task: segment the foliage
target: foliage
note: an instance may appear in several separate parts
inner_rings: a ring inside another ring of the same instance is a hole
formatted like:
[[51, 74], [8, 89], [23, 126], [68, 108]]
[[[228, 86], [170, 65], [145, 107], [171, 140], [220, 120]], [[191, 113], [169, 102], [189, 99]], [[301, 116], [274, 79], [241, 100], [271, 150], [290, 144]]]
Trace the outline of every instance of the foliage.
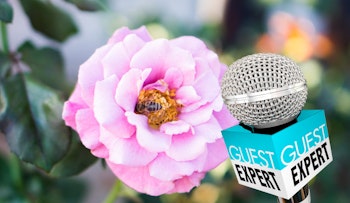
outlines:
[[[87, 190], [85, 183], [70, 177], [81, 173], [97, 161], [80, 141], [77, 134], [63, 124], [61, 117], [63, 102], [68, 96], [73, 88], [65, 76], [64, 58], [59, 46], [79, 32], [79, 26], [70, 13], [54, 1], [46, 0], [18, 0], [32, 27], [54, 46], [39, 46], [33, 41], [29, 40], [10, 50], [7, 29], [8, 24], [13, 22], [14, 10], [9, 0], [0, 0], [0, 30], [2, 48], [0, 52], [0, 132], [4, 134], [12, 155], [0, 153], [0, 202], [82, 202]], [[333, 153], [334, 161], [311, 182], [310, 187], [313, 201], [322, 203], [335, 202], [350, 202], [350, 155], [348, 145], [350, 138], [347, 127], [350, 121], [350, 73], [349, 68], [350, 46], [348, 38], [350, 34], [349, 4], [346, 0], [305, 1], [308, 8], [321, 15], [321, 20], [328, 29], [322, 33], [333, 43], [331, 55], [325, 56], [314, 55], [299, 62], [313, 84], [309, 86], [308, 100], [305, 109], [325, 109]], [[282, 1], [231, 1], [226, 6], [226, 13], [222, 25], [208, 24], [193, 28], [191, 24], [164, 24], [159, 16], [151, 16], [151, 19], [133, 19], [132, 26], [136, 27], [145, 24], [164, 31], [170, 36], [191, 35], [202, 38], [211, 46], [217, 48], [223, 63], [229, 64], [233, 61], [245, 55], [257, 52], [256, 46], [259, 38], [272, 33], [264, 17], [268, 18], [273, 11], [293, 7], [284, 5]], [[128, 202], [145, 203], [152, 202], [165, 203], [214, 201], [222, 203], [237, 202], [276, 202], [276, 197], [238, 185], [230, 162], [207, 174], [202, 185], [187, 194], [175, 194], [156, 197], [139, 194], [119, 184], [112, 188], [111, 202], [117, 198], [119, 202]], [[105, 12], [108, 8], [108, 0], [63, 0], [61, 4], [66, 4], [82, 12]], [[301, 48], [289, 52], [297, 55]], [[17, 33], [10, 33], [11, 37]], [[289, 39], [285, 39], [286, 45]]]
[[[53, 202], [80, 202], [86, 189], [83, 183], [68, 179], [61, 179], [80, 173], [96, 161], [89, 151], [80, 142], [77, 135], [70, 128], [66, 127], [61, 117], [64, 98], [70, 93], [72, 86], [67, 82], [64, 72], [64, 62], [60, 51], [51, 47], [36, 47], [32, 41], [26, 41], [14, 51], [9, 49], [6, 23], [12, 22], [13, 16], [13, 10], [11, 6], [6, 0], [1, 0], [0, 5], [1, 35], [3, 48], [0, 52], [0, 130], [5, 136], [10, 149], [19, 159], [12, 155], [10, 160], [0, 157], [0, 167], [1, 185], [0, 202]], [[48, 1], [28, 0], [20, 2], [34, 29], [53, 40], [62, 42], [78, 31], [73, 18], [65, 11]], [[9, 173], [15, 173], [11, 176], [5, 175]]]
[[84, 194], [87, 189], [83, 182], [75, 179], [54, 179], [43, 174], [32, 166], [20, 162], [14, 155], [7, 157], [7, 158], [0, 156], [0, 202], [14, 203], [17, 202], [51, 202], [56, 203], [67, 202], [72, 203], [81, 202]]

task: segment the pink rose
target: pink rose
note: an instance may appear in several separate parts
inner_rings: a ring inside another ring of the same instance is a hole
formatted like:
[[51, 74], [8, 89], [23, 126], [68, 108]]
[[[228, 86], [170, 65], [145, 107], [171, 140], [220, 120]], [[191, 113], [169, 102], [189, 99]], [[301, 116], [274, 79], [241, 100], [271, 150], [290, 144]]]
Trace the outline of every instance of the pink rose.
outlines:
[[68, 101], [64, 105], [63, 118], [67, 124], [77, 131], [83, 144], [96, 156], [105, 159], [108, 165], [117, 177], [129, 186], [140, 192], [152, 195], [160, 195], [165, 193], [186, 192], [199, 185], [206, 172], [212, 169], [229, 157], [221, 135], [221, 130], [239, 123], [229, 113], [222, 101], [219, 82], [226, 67], [220, 63], [216, 54], [208, 49], [202, 41], [194, 37], [187, 36], [171, 40], [161, 39], [152, 40], [144, 26], [134, 31], [124, 27], [117, 30], [109, 40], [107, 44], [97, 49], [93, 55], [80, 67], [77, 84], [74, 91]]

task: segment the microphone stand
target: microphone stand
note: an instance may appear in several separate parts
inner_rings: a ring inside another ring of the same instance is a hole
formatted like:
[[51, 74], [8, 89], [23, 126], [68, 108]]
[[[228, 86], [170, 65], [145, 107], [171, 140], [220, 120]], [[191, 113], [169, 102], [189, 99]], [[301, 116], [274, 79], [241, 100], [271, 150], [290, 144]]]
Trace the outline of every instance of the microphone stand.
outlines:
[[[280, 197], [277, 197], [277, 202], [280, 203], [311, 203], [311, 198], [310, 191], [307, 183], [306, 185], [297, 192], [293, 197], [289, 199], [285, 199]], [[271, 135], [291, 125], [296, 123], [298, 121], [295, 119], [291, 121], [282, 125], [277, 126], [270, 128], [256, 128], [249, 126], [246, 125], [242, 123], [240, 125], [245, 128], [255, 133], [269, 134]]]
[[289, 199], [285, 199], [280, 197], [278, 197], [277, 202], [280, 203], [309, 203], [311, 202], [311, 198], [310, 191], [307, 183], [303, 188], [298, 191], [293, 197]]

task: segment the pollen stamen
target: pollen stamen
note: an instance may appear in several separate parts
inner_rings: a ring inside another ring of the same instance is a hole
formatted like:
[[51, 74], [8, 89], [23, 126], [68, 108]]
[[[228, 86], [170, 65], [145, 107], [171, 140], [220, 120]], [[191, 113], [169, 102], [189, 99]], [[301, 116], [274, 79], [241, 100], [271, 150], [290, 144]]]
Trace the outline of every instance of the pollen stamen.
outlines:
[[140, 91], [135, 109], [135, 113], [142, 114], [148, 117], [148, 123], [150, 127], [157, 129], [164, 123], [178, 120], [178, 115], [182, 106], [182, 105], [178, 103], [175, 99], [176, 91], [175, 89], [170, 90], [166, 90], [164, 93], [159, 90], [155, 89], [144, 90], [144, 89]]

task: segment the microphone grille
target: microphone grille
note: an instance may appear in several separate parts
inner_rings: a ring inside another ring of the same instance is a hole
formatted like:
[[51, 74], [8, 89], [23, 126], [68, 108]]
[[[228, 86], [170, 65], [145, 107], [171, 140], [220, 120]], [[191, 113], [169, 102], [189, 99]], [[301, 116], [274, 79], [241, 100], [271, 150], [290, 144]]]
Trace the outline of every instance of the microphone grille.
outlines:
[[[261, 53], [247, 56], [240, 59], [233, 63], [224, 74], [222, 81], [222, 96], [231, 114], [243, 123], [247, 125], [251, 125], [257, 128], [266, 128], [281, 125], [290, 121], [297, 117], [306, 102], [307, 94], [306, 82], [302, 73], [297, 64], [288, 58], [280, 55], [268, 53]], [[294, 86], [298, 86], [299, 88], [296, 92]], [[284, 91], [284, 95], [279, 93]]]

